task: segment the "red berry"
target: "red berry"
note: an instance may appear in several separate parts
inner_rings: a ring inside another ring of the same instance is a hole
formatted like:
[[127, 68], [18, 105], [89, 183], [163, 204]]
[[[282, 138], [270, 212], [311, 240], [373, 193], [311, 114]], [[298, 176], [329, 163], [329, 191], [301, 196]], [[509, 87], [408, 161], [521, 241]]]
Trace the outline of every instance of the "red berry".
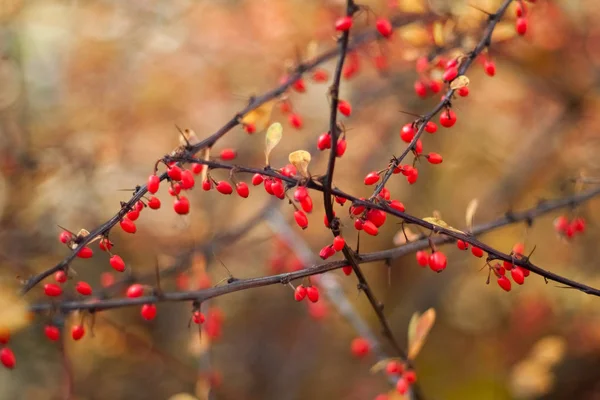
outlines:
[[278, 180], [275, 180], [271, 185], [271, 189], [274, 195], [282, 200], [285, 196], [285, 189], [282, 182]]
[[364, 220], [358, 218], [358, 219], [355, 220], [354, 225], [355, 229], [361, 231], [359, 230], [363, 230], [364, 222]]
[[312, 78], [314, 82], [323, 82], [327, 81], [328, 77], [328, 74], [326, 70], [322, 69], [315, 69], [312, 74]]
[[367, 355], [370, 351], [370, 343], [365, 339], [361, 337], [359, 337], [354, 339], [351, 343], [351, 350], [352, 354], [356, 357], [361, 358]]
[[380, 71], [386, 71], [388, 68], [388, 60], [386, 56], [382, 54], [375, 56], [374, 61], [375, 68]]
[[157, 309], [155, 304], [144, 304], [141, 309], [141, 315], [145, 320], [149, 321], [153, 320], [156, 316], [157, 312]]
[[524, 253], [525, 249], [525, 245], [522, 243], [517, 243], [513, 246], [512, 251], [512, 253], [517, 256], [522, 256]]
[[437, 251], [433, 253], [432, 253], [429, 258], [429, 262], [428, 262], [431, 269], [435, 272], [439, 272], [445, 269], [447, 265], [447, 259], [445, 255], [441, 252]]
[[368, 234], [372, 236], [376, 236], [378, 233], [378, 229], [376, 225], [371, 221], [365, 221], [362, 225], [362, 230], [363, 230]]
[[440, 81], [435, 81], [435, 80], [429, 82], [429, 88], [435, 95], [435, 93], [439, 93], [441, 90], [443, 85], [442, 84]]
[[282, 175], [289, 177], [293, 177], [297, 174], [297, 170], [295, 166], [292, 164], [288, 164], [282, 168], [280, 172], [281, 172]]
[[414, 84], [414, 88], [415, 92], [419, 97], [423, 98], [427, 96], [427, 86], [421, 81], [416, 81]]
[[180, 168], [176, 165], [174, 165], [168, 169], [167, 173], [171, 180], [175, 181], [179, 181], [181, 178], [181, 168]]
[[310, 213], [311, 212], [313, 208], [313, 204], [312, 200], [310, 196], [309, 196], [304, 199], [304, 200], [300, 202], [302, 208], [306, 213]]
[[289, 122], [293, 127], [298, 129], [302, 128], [303, 124], [303, 122], [301, 116], [295, 113], [290, 113], [288, 117]]
[[334, 255], [336, 251], [334, 250], [332, 246], [328, 245], [327, 245], [320, 250], [319, 254], [320, 258], [321, 258], [324, 260]]
[[458, 68], [455, 66], [453, 66], [445, 70], [445, 72], [443, 74], [442, 79], [447, 82], [450, 82], [455, 79], [458, 75]]
[[380, 177], [378, 172], [374, 171], [366, 175], [366, 176], [364, 179], [364, 184], [367, 185], [372, 185], [376, 183], [379, 179]]
[[440, 124], [444, 127], [449, 128], [453, 126], [456, 122], [457, 119], [455, 113], [450, 109], [445, 109], [440, 116]]
[[139, 211], [135, 210], [131, 211], [126, 214], [126, 218], [131, 219], [129, 220], [134, 221], [138, 219], [140, 214], [139, 215]]
[[477, 247], [473, 246], [472, 248], [471, 246], [471, 251], [474, 256], [479, 258], [483, 257], [484, 253], [483, 250]]
[[415, 133], [415, 132], [414, 128], [412, 124], [407, 124], [402, 127], [400, 134], [400, 137], [404, 142], [409, 143], [413, 140]]
[[417, 379], [416, 373], [412, 370], [408, 370], [403, 373], [403, 377], [407, 382], [409, 385], [415, 383]]
[[294, 216], [295, 220], [299, 227], [303, 228], [301, 229], [306, 229], [308, 226], [308, 220], [306, 215], [303, 211], [299, 210], [295, 211]]
[[429, 259], [430, 257], [427, 251], [421, 250], [422, 251], [417, 251], [416, 256], [417, 261], [420, 266], [425, 267], [429, 264]]
[[187, 170], [183, 170], [181, 174], [181, 189], [186, 190], [193, 188], [195, 184], [195, 180], [193, 175], [191, 171]]
[[236, 191], [239, 196], [243, 198], [247, 198], [249, 195], [249, 189], [248, 185], [244, 182], [240, 182], [236, 184]]
[[184, 196], [180, 196], [174, 203], [173, 207], [175, 212], [180, 215], [185, 215], [189, 213], [190, 205], [189, 200]]
[[406, 394], [410, 386], [406, 380], [402, 376], [396, 383], [396, 389], [399, 394], [402, 395]]
[[168, 193], [172, 196], [174, 197], [178, 195], [181, 191], [182, 186], [178, 183], [171, 183], [171, 185], [168, 189]]
[[230, 183], [226, 181], [219, 181], [217, 184], [216, 189], [221, 193], [226, 195], [230, 195], [233, 191], [233, 189]]
[[103, 251], [107, 251], [111, 249], [114, 245], [108, 238], [104, 237], [99, 241], [99, 248]]
[[495, 75], [496, 71], [496, 67], [494, 62], [490, 60], [486, 60], [488, 61], [485, 61], [484, 66], [485, 73], [491, 77], [492, 77]]
[[585, 221], [583, 218], [579, 217], [577, 218], [575, 218], [571, 223], [571, 225], [575, 231], [576, 232], [584, 232], [586, 225]]
[[339, 100], [338, 105], [338, 111], [345, 116], [350, 116], [352, 111], [352, 110], [351, 106], [349, 102], [343, 100]]
[[46, 337], [50, 340], [53, 341], [57, 341], [60, 337], [60, 329], [55, 326], [50, 325], [46, 325], [44, 328], [44, 332]]
[[307, 289], [301, 284], [295, 288], [295, 290], [294, 297], [296, 301], [301, 301], [306, 297], [307, 293]]
[[391, 375], [392, 374], [399, 374], [403, 372], [403, 365], [399, 362], [394, 360], [387, 362], [386, 369], [386, 373]]
[[526, 7], [524, 3], [517, 2], [516, 4], [515, 13], [517, 17], [522, 17], [526, 12]]
[[469, 90], [467, 86], [463, 86], [457, 90], [457, 93], [462, 97], [467, 97], [469, 94]]
[[4, 344], [4, 345], [8, 343], [10, 339], [10, 332], [8, 329], [4, 328], [0, 328], [0, 344]]
[[62, 293], [62, 288], [56, 284], [45, 284], [44, 287], [44, 292], [47, 296], [52, 297], [56, 297], [61, 295]]
[[352, 17], [348, 16], [344, 16], [346, 17], [341, 17], [336, 20], [335, 25], [335, 29], [338, 31], [347, 31], [352, 27], [353, 21]]
[[341, 236], [336, 236], [333, 241], [333, 249], [336, 251], [340, 251], [344, 248], [345, 244], [345, 241], [343, 237]]
[[144, 205], [143, 201], [139, 200], [136, 204], [135, 206], [135, 210], [139, 213], [140, 212], [144, 209]]
[[461, 240], [458, 240], [457, 243], [457, 247], [461, 250], [467, 250], [469, 248], [469, 244], [468, 243]]
[[437, 130], [437, 126], [434, 122], [430, 121], [428, 121], [425, 126], [424, 130], [429, 133], [432, 134], [436, 132]]
[[126, 297], [130, 298], [134, 298], [141, 297], [144, 293], [144, 286], [140, 284], [133, 284], [128, 287], [128, 288], [126, 292]]
[[410, 169], [407, 175], [407, 180], [409, 184], [413, 184], [417, 181], [418, 177], [418, 170], [415, 168], [411, 168], [413, 169]]
[[71, 241], [72, 239], [72, 235], [71, 233], [66, 231], [62, 231], [59, 236], [60, 243], [61, 242], [65, 244]]
[[387, 19], [383, 18], [379, 18], [376, 22], [376, 27], [378, 31], [383, 37], [388, 38], [392, 35], [393, 29], [391, 22]]
[[343, 156], [345, 152], [347, 147], [347, 143], [345, 139], [339, 139], [337, 143], [336, 151], [336, 155], [337, 157], [341, 157]]
[[429, 61], [427, 57], [425, 56], [418, 58], [416, 62], [416, 71], [419, 73], [421, 73], [425, 71], [429, 66]]
[[349, 276], [352, 272], [352, 266], [348, 265], [343, 267], [342, 266], [342, 270], [345, 275]]
[[514, 282], [520, 285], [524, 283], [525, 276], [521, 267], [517, 266], [511, 270], [511, 276]]
[[390, 208], [394, 209], [398, 211], [403, 212], [405, 211], [405, 207], [404, 207], [403, 203], [397, 200], [392, 200], [389, 204]]
[[307, 294], [308, 299], [312, 302], [315, 303], [319, 300], [319, 292], [317, 287], [315, 286], [310, 286], [306, 288]]
[[7, 368], [11, 369], [15, 367], [16, 363], [16, 359], [14, 354], [11, 349], [7, 348], [9, 347], [5, 347], [0, 350], [0, 362]]
[[379, 228], [380, 227], [385, 223], [387, 216], [387, 214], [383, 211], [375, 209], [372, 209], [368, 211], [367, 210], [366, 217], [369, 221], [373, 222], [374, 225]]
[[154, 194], [158, 191], [160, 182], [160, 178], [156, 175], [150, 175], [148, 179], [147, 186], [148, 191], [152, 194]]
[[115, 278], [113, 274], [108, 272], [102, 272], [100, 276], [100, 280], [101, 286], [105, 288], [110, 286], [114, 284], [115, 282]]
[[222, 150], [219, 157], [223, 160], [225, 161], [229, 161], [234, 159], [237, 157], [237, 153], [235, 149], [227, 148]]
[[112, 268], [119, 272], [123, 272], [125, 269], [125, 264], [123, 260], [120, 256], [116, 255], [112, 255], [109, 261], [109, 262]]
[[389, 190], [387, 188], [383, 187], [378, 195], [379, 197], [384, 199], [385, 200], [390, 200], [391, 196], [391, 194]]
[[67, 273], [66, 275], [65, 271], [59, 270], [54, 274], [54, 278], [56, 282], [61, 283], [65, 283], [67, 280]]
[[77, 283], [75, 287], [76, 291], [82, 295], [87, 296], [91, 295], [92, 293], [92, 289], [90, 285], [86, 282], [81, 281]]
[[204, 323], [205, 319], [205, 317], [203, 313], [199, 311], [196, 311], [193, 313], [193, 317], [192, 317], [195, 324], [200, 324]]
[[564, 216], [560, 216], [554, 220], [554, 226], [557, 232], [562, 233], [566, 232], [566, 231], [570, 224], [568, 219]]
[[525, 35], [525, 34], [527, 31], [528, 26], [528, 22], [526, 18], [524, 17], [518, 17], [516, 21], [516, 30], [519, 35]]
[[415, 144], [414, 147], [414, 152], [418, 155], [422, 154], [423, 150], [423, 145], [421, 140], [419, 139], [418, 139]]
[[132, 234], [136, 233], [137, 229], [135, 223], [126, 217], [120, 221], [120, 225], [123, 230], [127, 233], [131, 233]]
[[499, 286], [504, 290], [508, 292], [509, 291], [511, 290], [511, 283], [509, 279], [505, 276], [500, 276], [497, 281]]
[[72, 327], [71, 331], [71, 335], [74, 340], [79, 340], [84, 336], [85, 332], [85, 328], [81, 325], [76, 325]]
[[256, 129], [255, 125], [251, 123], [248, 123], [243, 125], [243, 129], [249, 134], [253, 134], [256, 130]]
[[299, 186], [294, 192], [294, 199], [299, 202], [303, 201], [309, 195], [308, 192], [307, 188], [303, 186]]
[[320, 135], [317, 142], [317, 148], [322, 151], [326, 149], [330, 149], [331, 147], [331, 135], [327, 132]]
[[304, 81], [302, 78], [298, 78], [292, 85], [292, 88], [296, 91], [300, 93], [304, 93], [306, 89], [306, 86]]
[[161, 204], [160, 200], [156, 197], [152, 195], [148, 201], [148, 205], [150, 208], [155, 210], [160, 208]]
[[83, 259], [91, 258], [93, 255], [93, 251], [91, 248], [87, 247], [83, 247], [78, 253], [77, 256], [80, 258], [85, 258]]
[[204, 166], [203, 165], [198, 163], [193, 163], [191, 169], [192, 167], [192, 172], [196, 175], [200, 174], [203, 170]]
[[335, 199], [336, 203], [341, 204], [339, 205], [344, 205], [347, 200], [348, 199], [346, 199], [342, 197], [336, 196]]
[[264, 178], [261, 174], [257, 173], [253, 175], [252, 180], [252, 184], [255, 186], [259, 185], [264, 182]]

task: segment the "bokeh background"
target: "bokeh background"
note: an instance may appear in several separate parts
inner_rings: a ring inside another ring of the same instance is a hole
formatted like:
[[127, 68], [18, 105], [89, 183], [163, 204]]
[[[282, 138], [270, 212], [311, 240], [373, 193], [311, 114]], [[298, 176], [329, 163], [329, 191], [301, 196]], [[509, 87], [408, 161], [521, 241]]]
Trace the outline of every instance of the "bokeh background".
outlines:
[[[212, 0], [130, 1], [0, 0], [0, 296], [9, 298], [19, 288], [19, 279], [51, 267], [68, 253], [57, 239], [61, 225], [73, 231], [94, 228], [114, 214], [132, 187], [145, 181], [157, 159], [179, 145], [176, 125], [194, 130], [200, 138], [210, 135], [246, 105], [249, 98], [274, 87], [294, 60], [334, 47], [333, 20], [343, 12], [342, 0]], [[10, 338], [19, 365], [13, 371], [0, 369], [0, 399], [61, 399], [72, 385], [73, 399], [370, 399], [391, 389], [383, 375], [368, 372], [376, 360], [371, 356], [358, 360], [349, 351], [356, 331], [325, 299], [317, 310], [294, 302], [290, 288], [275, 286], [226, 295], [203, 305], [205, 312], [223, 323], [199, 337], [197, 329], [188, 327], [190, 304], [160, 304], [157, 319], [144, 323], [135, 308], [97, 314], [92, 332], [79, 342], [49, 343], [42, 331], [53, 315], [39, 315]], [[480, 200], [474, 223], [489, 221], [508, 211], [534, 206], [538, 200], [572, 195], [591, 185], [572, 182], [573, 177], [599, 177], [600, 6], [592, 0], [537, 1], [530, 9], [530, 29], [524, 38], [513, 38], [514, 8], [510, 9], [490, 54], [497, 64], [497, 75], [490, 79], [477, 64], [468, 73], [471, 95], [453, 103], [459, 119], [455, 127], [424, 138], [425, 149], [445, 156], [441, 166], [422, 165], [416, 185], [395, 176], [387, 188], [417, 217], [431, 216], [437, 210], [450, 225], [464, 228], [466, 207], [474, 198]], [[404, 344], [410, 315], [434, 307], [439, 317], [416, 363], [421, 390], [426, 399], [600, 399], [600, 300], [530, 276], [525, 285], [505, 294], [494, 282], [486, 286], [487, 272], [481, 261], [448, 245], [449, 266], [441, 275], [418, 267], [412, 255], [393, 261], [390, 270], [380, 262], [363, 267], [398, 337]], [[203, 254], [188, 252], [249, 220], [271, 199], [258, 187], [247, 200], [194, 190], [190, 195], [193, 212], [185, 218], [173, 214], [167, 194], [162, 191], [163, 210], [143, 212], [135, 236], [126, 236], [117, 228], [111, 237], [131, 270], [131, 279], [143, 278], [153, 285], [153, 270], [178, 262], [186, 274], [160, 280], [168, 291], [218, 283], [232, 274], [240, 279], [296, 269], [299, 263], [271, 225], [260, 219], [244, 237]], [[403, 151], [398, 129], [413, 118], [405, 113], [425, 113], [437, 103], [437, 96], [422, 101], [413, 92], [415, 58], [429, 53], [435, 45], [424, 27], [418, 24], [402, 29], [391, 42], [369, 44], [359, 51], [360, 73], [342, 83], [341, 96], [353, 104], [353, 115], [345, 120], [349, 150], [336, 166], [335, 185], [360, 197], [371, 194], [361, 181], [366, 172], [383, 168], [391, 155]], [[518, 241], [535, 250], [534, 263], [599, 288], [598, 259], [598, 199], [580, 207], [540, 218], [529, 228], [520, 223], [483, 236], [484, 241], [506, 252]], [[290, 150], [316, 150], [316, 137], [328, 129], [327, 84], [309, 84], [305, 94], [289, 93], [294, 110], [304, 118], [303, 129], [294, 130], [276, 105], [270, 120], [284, 123], [284, 138], [271, 156], [273, 166], [284, 166]], [[393, 16], [406, 11], [454, 14], [463, 44], [473, 44], [485, 15], [476, 8], [493, 12], [500, 1], [399, 1], [362, 1], [371, 8], [357, 17], [357, 31], [374, 25], [375, 15]], [[215, 152], [230, 146], [238, 150], [238, 163], [262, 168], [264, 132], [248, 135], [239, 126], [215, 146]], [[302, 232], [293, 225], [292, 208], [284, 202], [272, 203], [315, 253], [332, 238], [322, 225], [322, 201], [317, 200], [309, 229]], [[73, 262], [74, 282], [83, 278], [99, 289], [112, 278], [107, 256], [97, 251], [93, 259]], [[355, 278], [333, 272], [358, 314], [378, 333], [378, 323], [364, 296], [357, 292]], [[587, 232], [568, 241], [554, 233], [553, 219], [562, 214], [586, 218]], [[361, 252], [391, 248], [400, 226], [390, 220], [377, 237], [362, 237]], [[325, 155], [316, 155], [310, 168], [317, 175], [325, 170]], [[384, 54], [389, 60], [386, 72], [374, 68], [374, 57]], [[46, 301], [38, 287], [25, 297], [28, 302]], [[75, 314], [64, 321], [67, 329], [83, 317]], [[346, 221], [346, 237], [354, 244], [351, 222]], [[226, 172], [216, 171], [215, 178], [226, 179]], [[324, 66], [331, 74], [333, 62]]]

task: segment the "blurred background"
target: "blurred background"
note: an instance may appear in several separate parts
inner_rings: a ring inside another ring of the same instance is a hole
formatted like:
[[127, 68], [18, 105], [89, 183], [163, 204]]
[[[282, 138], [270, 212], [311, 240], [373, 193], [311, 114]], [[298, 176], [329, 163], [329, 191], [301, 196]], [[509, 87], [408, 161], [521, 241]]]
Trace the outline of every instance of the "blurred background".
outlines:
[[[344, 12], [343, 0], [224, 0], [118, 1], [0, 0], [0, 296], [10, 299], [21, 279], [55, 265], [68, 251], [57, 239], [61, 226], [73, 231], [94, 228], [112, 216], [137, 184], [145, 183], [155, 161], [178, 145], [177, 126], [194, 130], [200, 139], [209, 136], [247, 104], [249, 98], [275, 87], [290, 65], [335, 46], [334, 20]], [[375, 357], [354, 358], [349, 347], [357, 332], [324, 298], [317, 308], [295, 303], [291, 289], [280, 285], [229, 294], [202, 305], [210, 321], [199, 340], [198, 328], [189, 328], [190, 304], [159, 304], [155, 321], [143, 322], [137, 308], [99, 313], [81, 342], [49, 343], [42, 331], [53, 315], [39, 315], [12, 336], [10, 344], [17, 357], [17, 369], [0, 369], [0, 399], [62, 399], [72, 386], [73, 399], [370, 399], [391, 389], [384, 375], [369, 373]], [[418, 183], [409, 186], [402, 176], [394, 176], [388, 186], [393, 198], [401, 200], [409, 213], [423, 218], [439, 212], [448, 224], [463, 229], [467, 205], [475, 198], [480, 201], [474, 224], [497, 219], [507, 211], [533, 207], [540, 200], [572, 195], [590, 186], [572, 182], [573, 177], [599, 178], [600, 7], [592, 0], [539, 1], [528, 7], [529, 30], [524, 38], [514, 37], [514, 4], [494, 37], [498, 42], [489, 55], [497, 64], [497, 75], [490, 79], [478, 63], [468, 72], [470, 95], [453, 102], [459, 120], [454, 127], [423, 138], [425, 150], [443, 154], [443, 165], [421, 164]], [[434, 307], [438, 319], [416, 363], [420, 388], [426, 399], [600, 399], [600, 300], [534, 277], [507, 294], [494, 283], [487, 285], [484, 262], [447, 244], [448, 267], [441, 275], [418, 267], [413, 255], [394, 260], [389, 270], [382, 262], [363, 266], [399, 340], [405, 344], [410, 315]], [[191, 289], [217, 284], [232, 274], [237, 278], [261, 276], [303, 267], [276, 228], [260, 216], [242, 238], [206, 248], [216, 237], [250, 221], [267, 206], [281, 210], [282, 219], [315, 254], [332, 239], [322, 224], [322, 201], [317, 194], [309, 229], [301, 231], [293, 223], [293, 209], [285, 202], [273, 202], [260, 186], [246, 199], [196, 189], [189, 194], [193, 209], [188, 217], [175, 216], [163, 186], [161, 211], [143, 210], [135, 236], [125, 236], [119, 228], [110, 237], [131, 271], [124, 275], [153, 284], [154, 269], [178, 265], [177, 272], [160, 280], [164, 290]], [[436, 106], [438, 95], [420, 100], [413, 91], [416, 58], [431, 54], [435, 44], [427, 26], [414, 24], [400, 30], [391, 41], [372, 43], [358, 50], [359, 72], [342, 82], [341, 96], [354, 106], [351, 118], [341, 117], [347, 129], [348, 150], [336, 167], [335, 185], [359, 197], [373, 192], [361, 182], [367, 172], [384, 168], [392, 153], [397, 155], [405, 148], [398, 136], [401, 126]], [[537, 265], [598, 288], [599, 200], [592, 200], [582, 206], [538, 218], [530, 228], [520, 223], [483, 236], [483, 241], [505, 252], [523, 241]], [[357, 32], [373, 26], [376, 17], [412, 12], [454, 16], [441, 46], [471, 48], [481, 33], [484, 11], [494, 12], [500, 1], [372, 1], [355, 22]], [[328, 84], [311, 83], [308, 76], [306, 93], [288, 93], [294, 111], [304, 119], [302, 129], [293, 129], [277, 104], [269, 119], [284, 124], [284, 138], [271, 155], [271, 165], [282, 168], [290, 151], [304, 149], [316, 152], [316, 138], [328, 129]], [[263, 167], [264, 134], [260, 128], [253, 136], [237, 126], [213, 149], [236, 148], [238, 164]], [[97, 288], [119, 279], [95, 244], [95, 258], [73, 262], [69, 287], [84, 279]], [[355, 277], [329, 272], [382, 343], [378, 323], [363, 294], [357, 293]], [[392, 248], [399, 226], [390, 217], [378, 236], [361, 238], [361, 252]], [[558, 215], [586, 218], [586, 233], [567, 240], [557, 235], [552, 222]], [[316, 153], [310, 168], [315, 175], [325, 171], [326, 155]], [[30, 303], [47, 301], [39, 286], [25, 296]], [[350, 220], [343, 219], [345, 237], [354, 246], [356, 238]], [[67, 331], [83, 317], [74, 314], [64, 321]], [[375, 68], [375, 58], [387, 59], [387, 68]], [[227, 179], [227, 172], [215, 171], [215, 179]], [[333, 73], [333, 61], [323, 68]], [[189, 253], [199, 246], [209, 251]]]

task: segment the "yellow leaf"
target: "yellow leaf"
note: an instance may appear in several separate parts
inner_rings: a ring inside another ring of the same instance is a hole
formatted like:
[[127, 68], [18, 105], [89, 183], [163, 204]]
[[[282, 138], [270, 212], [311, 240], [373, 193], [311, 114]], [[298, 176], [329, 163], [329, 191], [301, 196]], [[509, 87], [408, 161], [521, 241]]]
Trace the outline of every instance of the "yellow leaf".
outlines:
[[272, 100], [265, 103], [253, 110], [244, 115], [240, 121], [244, 124], [250, 124], [254, 125], [256, 132], [260, 132], [267, 128], [270, 121], [271, 116], [276, 100]]
[[459, 89], [463, 87], [467, 87], [468, 86], [470, 82], [468, 77], [464, 75], [460, 75], [452, 81], [450, 85], [451, 89]]
[[299, 150], [289, 154], [289, 162], [294, 165], [300, 174], [305, 177], [309, 177], [308, 170], [308, 166], [311, 160], [311, 154], [304, 150]]
[[431, 308], [421, 315], [418, 313], [414, 313], [409, 324], [408, 337], [408, 359], [414, 360], [422, 348], [429, 333], [435, 322], [436, 316], [435, 309]]
[[266, 165], [269, 165], [269, 156], [271, 152], [277, 145], [280, 141], [282, 137], [283, 128], [281, 124], [276, 122], [270, 125], [268, 129], [266, 134], [265, 149]]
[[449, 225], [444, 221], [436, 217], [425, 217], [427, 218], [423, 218], [423, 220], [437, 226], [459, 233], [465, 234], [465, 233]]
[[474, 216], [478, 207], [478, 203], [479, 204], [477, 199], [472, 199], [468, 205], [467, 208], [465, 218], [466, 216], [466, 225], [469, 232], [472, 231], [473, 222]]

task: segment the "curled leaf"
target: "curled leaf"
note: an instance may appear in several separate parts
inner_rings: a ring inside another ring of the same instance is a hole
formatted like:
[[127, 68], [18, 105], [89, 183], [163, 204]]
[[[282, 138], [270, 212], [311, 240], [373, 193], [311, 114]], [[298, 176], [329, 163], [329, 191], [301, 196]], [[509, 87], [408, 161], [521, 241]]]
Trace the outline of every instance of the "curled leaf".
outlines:
[[253, 110], [244, 115], [241, 120], [241, 123], [247, 125], [254, 125], [256, 132], [263, 131], [268, 125], [270, 121], [271, 116], [276, 100], [272, 100], [265, 103]]
[[271, 152], [277, 145], [280, 141], [282, 137], [283, 128], [281, 124], [276, 122], [271, 124], [268, 129], [266, 134], [265, 149], [266, 165], [269, 165], [269, 156]]
[[304, 150], [298, 150], [289, 154], [289, 162], [294, 165], [300, 174], [305, 177], [309, 177], [308, 170], [308, 166], [311, 160], [311, 154]]
[[423, 218], [423, 220], [430, 223], [455, 232], [465, 234], [465, 233], [447, 224], [446, 222], [439, 218], [435, 217], [425, 217], [427, 218]]
[[408, 359], [414, 360], [421, 350], [428, 335], [435, 322], [436, 316], [435, 309], [431, 308], [421, 315], [418, 312], [414, 313], [409, 324], [408, 335]]
[[464, 75], [460, 75], [452, 81], [450, 85], [451, 89], [459, 89], [463, 87], [467, 87], [468, 86], [470, 82], [468, 77]]
[[479, 203], [477, 199], [475, 198], [470, 201], [467, 207], [465, 216], [467, 229], [469, 232], [472, 231], [473, 223], [474, 216], [478, 207]]

